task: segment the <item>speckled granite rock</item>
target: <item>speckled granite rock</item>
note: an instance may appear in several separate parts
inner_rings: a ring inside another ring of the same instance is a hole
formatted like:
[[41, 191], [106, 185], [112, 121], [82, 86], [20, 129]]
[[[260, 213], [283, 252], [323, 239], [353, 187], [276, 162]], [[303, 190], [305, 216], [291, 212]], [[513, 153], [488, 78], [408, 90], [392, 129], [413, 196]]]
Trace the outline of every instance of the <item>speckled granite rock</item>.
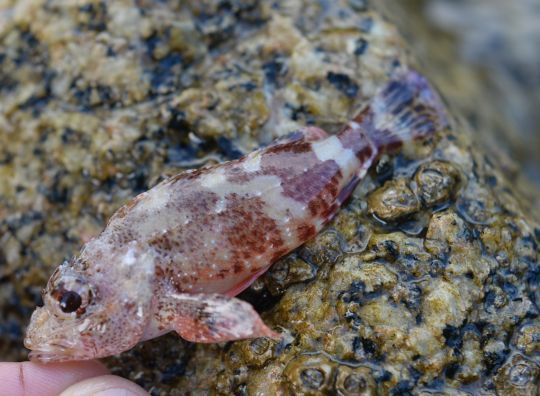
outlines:
[[540, 149], [540, 115], [537, 110], [540, 105], [540, 53], [537, 49], [540, 45], [540, 25], [534, 22], [540, 18], [540, 9], [536, 0], [484, 0], [466, 1], [444, 0], [413, 0], [391, 1], [383, 0], [376, 3], [407, 38], [407, 44], [411, 46], [432, 79], [443, 91], [454, 114], [464, 117], [474, 128], [474, 135], [478, 137], [486, 154], [497, 158], [500, 167], [514, 182], [514, 187], [527, 197], [527, 203], [535, 214], [540, 213], [540, 201], [536, 198], [540, 192], [540, 158], [537, 154]]
[[[22, 331], [52, 269], [98, 231], [120, 203], [179, 170], [236, 157], [301, 125], [315, 124], [333, 131], [369, 98], [394, 68], [413, 63], [396, 29], [363, 1], [250, 1], [132, 2], [7, 0], [0, 7], [0, 356], [23, 360]], [[154, 394], [330, 394], [353, 395], [390, 394], [446, 395], [471, 394], [537, 394], [540, 372], [538, 303], [540, 299], [538, 258], [540, 230], [520, 196], [500, 169], [499, 159], [487, 156], [468, 125], [457, 118], [450, 131], [441, 131], [432, 141], [409, 146], [394, 156], [384, 156], [355, 191], [354, 196], [324, 233], [277, 264], [241, 296], [261, 310], [266, 322], [285, 335], [280, 343], [261, 339], [218, 345], [193, 345], [170, 335], [141, 344], [133, 350], [106, 361], [115, 372], [139, 382]]]

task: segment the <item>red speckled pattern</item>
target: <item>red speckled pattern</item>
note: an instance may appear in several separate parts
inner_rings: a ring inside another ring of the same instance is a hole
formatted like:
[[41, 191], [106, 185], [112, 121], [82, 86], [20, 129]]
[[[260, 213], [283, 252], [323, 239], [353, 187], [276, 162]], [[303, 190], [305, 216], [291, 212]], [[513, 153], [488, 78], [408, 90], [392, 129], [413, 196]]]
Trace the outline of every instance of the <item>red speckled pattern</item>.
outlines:
[[[189, 341], [216, 342], [262, 336], [276, 336], [261, 320], [250, 305], [234, 298], [279, 258], [314, 237], [335, 214], [382, 150], [395, 149], [405, 140], [425, 138], [446, 125], [439, 100], [422, 76], [414, 72], [406, 72], [390, 81], [364, 110], [337, 135], [329, 136], [319, 128], [306, 128], [237, 160], [177, 175], [133, 199], [113, 216], [102, 234], [85, 246], [80, 257], [61, 266], [46, 291], [46, 306], [35, 312], [26, 340], [27, 346], [35, 351], [34, 358], [46, 361], [96, 358], [123, 351], [140, 341], [174, 330]], [[74, 280], [63, 284], [70, 284], [82, 293], [88, 293], [84, 309], [69, 313], [59, 312], [56, 285], [64, 276]]]

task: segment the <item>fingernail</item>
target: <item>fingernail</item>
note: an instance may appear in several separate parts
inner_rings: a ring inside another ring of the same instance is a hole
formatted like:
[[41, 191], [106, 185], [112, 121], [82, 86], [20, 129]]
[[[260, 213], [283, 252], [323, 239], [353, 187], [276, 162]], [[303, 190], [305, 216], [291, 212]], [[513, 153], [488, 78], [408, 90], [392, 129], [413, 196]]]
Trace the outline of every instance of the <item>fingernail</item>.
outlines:
[[140, 396], [135, 393], [134, 393], [127, 389], [123, 388], [113, 388], [102, 391], [93, 394], [93, 396]]
[[142, 388], [136, 384], [123, 378], [112, 375], [106, 375], [104, 376], [96, 377], [85, 380], [71, 386], [62, 392], [60, 396], [148, 396], [148, 393]]

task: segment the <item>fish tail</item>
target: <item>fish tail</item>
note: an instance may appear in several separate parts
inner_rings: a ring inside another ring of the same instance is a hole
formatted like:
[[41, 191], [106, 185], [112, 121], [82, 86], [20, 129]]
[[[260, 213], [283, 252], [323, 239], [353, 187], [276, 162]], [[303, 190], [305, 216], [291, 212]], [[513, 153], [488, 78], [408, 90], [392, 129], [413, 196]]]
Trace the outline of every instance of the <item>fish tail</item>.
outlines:
[[437, 132], [448, 127], [448, 121], [444, 110], [444, 106], [438, 94], [425, 78], [417, 72], [409, 70], [395, 77], [380, 90], [371, 101], [353, 120], [352, 124], [357, 124], [362, 131], [367, 135], [379, 152], [394, 150], [402, 146], [403, 142], [428, 138]]

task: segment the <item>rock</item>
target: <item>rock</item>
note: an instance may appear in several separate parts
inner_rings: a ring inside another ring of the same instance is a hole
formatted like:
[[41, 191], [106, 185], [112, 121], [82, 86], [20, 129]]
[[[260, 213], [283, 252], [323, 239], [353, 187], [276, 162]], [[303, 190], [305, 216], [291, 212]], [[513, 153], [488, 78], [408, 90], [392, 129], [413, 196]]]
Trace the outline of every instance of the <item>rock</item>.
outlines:
[[456, 203], [456, 208], [459, 214], [467, 221], [474, 224], [490, 224], [496, 220], [496, 215], [500, 212], [500, 208], [495, 197], [491, 191], [486, 187], [473, 182], [470, 182], [460, 195]]
[[536, 395], [539, 389], [540, 369], [539, 364], [527, 359], [521, 355], [517, 354], [510, 358], [499, 370], [495, 378], [496, 389], [501, 394], [512, 396], [523, 395]]
[[[376, 8], [401, 2], [336, 1], [324, 2], [293, 0], [283, 2], [207, 0], [179, 2], [88, 2], [8, 2], [0, 6], [0, 183], [0, 356], [10, 360], [26, 359], [21, 339], [33, 307], [40, 302], [40, 291], [54, 268], [101, 229], [112, 213], [129, 198], [183, 169], [230, 159], [309, 123], [335, 132], [359, 106], [363, 105], [397, 68], [412, 64], [410, 55], [396, 29]], [[525, 395], [538, 393], [538, 264], [540, 228], [528, 201], [508, 178], [505, 164], [485, 152], [486, 143], [473, 140], [478, 128], [461, 122], [460, 106], [454, 106], [449, 114], [453, 127], [424, 142], [411, 142], [405, 150], [387, 154], [372, 168], [331, 224], [311, 241], [283, 259], [240, 296], [252, 303], [269, 325], [284, 335], [279, 342], [261, 339], [218, 345], [190, 344], [171, 334], [143, 343], [126, 353], [104, 360], [114, 373], [134, 380], [156, 395], [207, 394], [423, 394], [467, 394], [473, 392]], [[444, 84], [442, 94], [453, 103], [461, 103], [469, 92]], [[430, 79], [440, 81], [441, 69], [435, 61]], [[388, 16], [399, 21], [403, 14], [395, 11]], [[462, 85], [459, 71], [450, 76]], [[488, 95], [474, 105], [490, 103]]]

